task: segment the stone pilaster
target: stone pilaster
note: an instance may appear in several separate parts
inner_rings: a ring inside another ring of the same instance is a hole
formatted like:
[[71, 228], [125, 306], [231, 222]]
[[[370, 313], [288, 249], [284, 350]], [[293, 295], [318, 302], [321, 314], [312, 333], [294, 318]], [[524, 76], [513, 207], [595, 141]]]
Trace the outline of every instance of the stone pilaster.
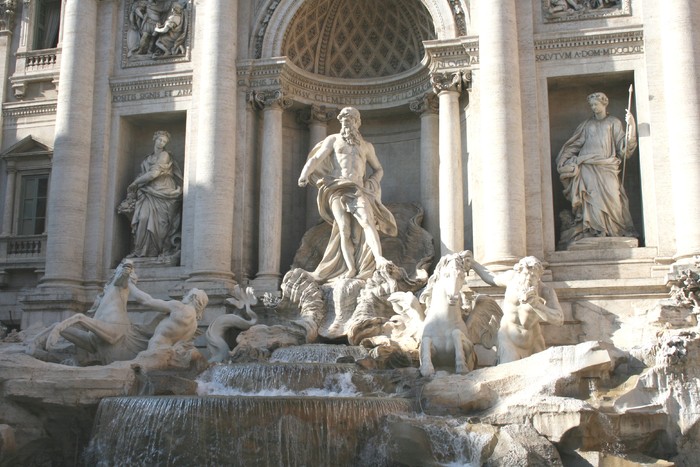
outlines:
[[97, 14], [97, 2], [93, 0], [67, 0], [64, 4], [64, 22], [62, 59], [60, 68], [61, 91], [58, 95], [51, 181], [48, 199], [48, 216], [46, 266], [42, 286], [73, 287], [82, 285], [85, 230], [87, 206], [87, 187], [90, 183], [89, 176], [91, 149], [91, 133], [93, 113], [93, 100], [95, 60], [95, 42]]
[[259, 255], [258, 273], [253, 283], [257, 292], [278, 291], [281, 279], [280, 265], [281, 255], [283, 176], [283, 160], [282, 119], [284, 110], [293, 104], [280, 90], [259, 92], [255, 93], [255, 100], [263, 111], [263, 122], [261, 172], [260, 188]]
[[692, 28], [700, 19], [696, 2], [692, 0], [674, 0], [665, 3], [661, 9], [660, 23], [674, 26], [665, 28], [662, 36], [663, 75], [665, 83], [664, 90], [666, 106], [666, 120], [668, 124], [668, 141], [673, 183], [672, 189], [676, 236], [676, 259], [682, 261], [700, 254], [700, 181], [698, 177], [700, 170], [700, 127], [698, 123], [700, 116], [700, 76], [697, 65], [700, 60], [700, 53], [697, 49], [699, 34]]
[[16, 172], [15, 163], [11, 161], [7, 161], [7, 181], [4, 196], [3, 219], [2, 229], [0, 236], [10, 236], [12, 233], [13, 213], [16, 176]]
[[192, 190], [197, 198], [195, 202], [194, 250], [192, 269], [188, 282], [212, 293], [222, 292], [235, 284], [232, 271], [233, 213], [232, 205], [235, 191], [237, 105], [236, 68], [237, 34], [236, 30], [237, 2], [228, 0], [210, 0], [200, 6], [199, 11], [204, 17], [200, 24], [205, 26], [201, 45], [201, 67], [207, 72], [195, 74], [201, 81], [199, 85], [198, 127], [195, 159], [196, 169], [196, 179]]
[[515, 0], [503, 0], [496, 2], [482, 2], [480, 9], [481, 34], [479, 38], [480, 58], [480, 79], [481, 145], [480, 150], [483, 205], [474, 222], [475, 228], [481, 229], [481, 237], [485, 239], [483, 252], [475, 252], [485, 264], [510, 267], [521, 257], [526, 255], [526, 234], [523, 142], [517, 29]]
[[421, 181], [421, 201], [424, 211], [424, 227], [433, 237], [436, 244], [440, 239], [440, 221], [439, 156], [439, 98], [433, 93], [427, 93], [422, 98], [410, 103], [410, 109], [420, 115], [421, 123], [421, 163], [420, 167]]
[[[302, 116], [302, 121], [309, 126], [309, 153], [313, 147], [327, 137], [327, 132], [328, 122], [333, 119], [336, 114], [335, 110], [329, 109], [324, 106], [312, 105]], [[306, 226], [307, 230], [316, 225], [320, 221], [320, 216], [317, 206], [317, 195], [318, 191], [312, 184], [307, 186], [306, 191], [306, 204], [307, 208], [306, 221]]]
[[460, 127], [460, 113], [459, 100], [462, 90], [465, 76], [462, 71], [448, 73], [431, 73], [431, 82], [439, 100], [439, 172], [438, 176], [439, 184], [439, 225], [440, 231], [439, 254], [443, 256], [447, 254], [464, 250], [464, 218], [462, 160], [462, 149]]

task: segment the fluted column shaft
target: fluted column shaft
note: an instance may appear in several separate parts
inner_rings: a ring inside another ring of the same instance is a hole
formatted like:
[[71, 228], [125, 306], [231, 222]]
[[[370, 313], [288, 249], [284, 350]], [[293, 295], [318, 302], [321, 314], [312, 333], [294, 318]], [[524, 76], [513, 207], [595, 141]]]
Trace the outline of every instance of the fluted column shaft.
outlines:
[[292, 103], [285, 99], [281, 92], [270, 93], [262, 92], [255, 95], [256, 100], [263, 108], [263, 125], [260, 192], [259, 249], [259, 256], [258, 273], [255, 280], [256, 290], [267, 291], [274, 291], [278, 288], [281, 276], [280, 269], [281, 256], [283, 173], [283, 160], [282, 125], [283, 111]]
[[236, 61], [237, 41], [236, 20], [238, 2], [227, 0], [210, 0], [202, 4], [206, 24], [202, 40], [202, 70], [206, 71], [200, 74], [197, 142], [196, 149], [196, 190], [193, 264], [191, 280], [208, 282], [232, 281], [233, 277], [231, 270], [233, 226], [233, 213], [232, 204], [235, 192], [236, 152], [236, 104], [238, 96], [236, 88]]
[[481, 229], [485, 251], [476, 253], [484, 263], [510, 266], [526, 253], [526, 234], [523, 143], [517, 30], [515, 0], [503, 0], [495, 2], [482, 2], [480, 10], [481, 32], [479, 40], [480, 48], [480, 78], [481, 145], [480, 152], [482, 172], [482, 194], [485, 200], [484, 208], [479, 219], [475, 219], [475, 227]]
[[663, 73], [665, 84], [665, 94], [668, 129], [669, 153], [673, 183], [673, 200], [676, 234], [676, 260], [682, 260], [700, 254], [700, 181], [697, 176], [700, 172], [700, 78], [697, 66], [700, 56], [697, 45], [699, 40], [698, 35], [693, 29], [693, 24], [697, 25], [700, 18], [695, 0], [673, 0], [665, 3], [661, 9], [661, 24], [673, 25], [664, 30], [662, 37]]
[[439, 100], [439, 201], [439, 212], [440, 244], [438, 249], [441, 255], [457, 252], [464, 249], [463, 183], [462, 170], [459, 97], [461, 93], [463, 76], [461, 72], [454, 73], [443, 73], [433, 74], [431, 78], [434, 90]]
[[436, 244], [440, 239], [440, 217], [439, 213], [440, 207], [439, 158], [439, 108], [437, 95], [429, 93], [419, 100], [411, 103], [411, 110], [420, 114], [421, 124], [421, 163], [420, 167], [421, 181], [421, 201], [424, 211], [424, 218], [423, 223], [424, 227], [433, 237]]
[[83, 263], [87, 200], [91, 147], [91, 132], [93, 113], [93, 100], [95, 60], [95, 48], [97, 5], [95, 0], [66, 0], [65, 5], [63, 29], [63, 45], [60, 69], [60, 90], [58, 94], [51, 182], [48, 200], [48, 232], [45, 274], [41, 285], [48, 286], [53, 285], [60, 286], [81, 285], [83, 278]]

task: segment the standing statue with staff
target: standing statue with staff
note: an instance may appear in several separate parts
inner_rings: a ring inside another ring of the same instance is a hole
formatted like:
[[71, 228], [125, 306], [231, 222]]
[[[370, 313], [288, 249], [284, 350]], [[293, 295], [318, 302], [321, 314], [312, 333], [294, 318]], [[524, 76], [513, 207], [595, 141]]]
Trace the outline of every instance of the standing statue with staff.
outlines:
[[587, 99], [593, 113], [592, 117], [580, 124], [571, 138], [565, 142], [556, 159], [556, 167], [563, 185], [565, 198], [571, 202], [571, 216], [567, 216], [567, 225], [563, 225], [560, 243], [565, 245], [585, 237], [638, 237], [630, 213], [628, 200], [621, 177], [620, 164], [624, 165], [622, 172], [624, 178], [625, 160], [633, 154], [637, 146], [637, 135], [635, 121], [629, 109], [631, 102], [631, 87], [630, 90], [630, 103], [626, 112], [626, 128], [617, 117], [607, 115], [608, 96], [601, 92], [590, 94]]

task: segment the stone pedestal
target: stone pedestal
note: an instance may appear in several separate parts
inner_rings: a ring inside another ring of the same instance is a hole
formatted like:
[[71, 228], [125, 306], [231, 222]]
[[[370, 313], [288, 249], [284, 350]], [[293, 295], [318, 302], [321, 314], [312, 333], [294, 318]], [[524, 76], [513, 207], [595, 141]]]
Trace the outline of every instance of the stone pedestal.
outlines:
[[626, 248], [634, 248], [638, 247], [638, 239], [631, 237], [586, 237], [573, 242], [568, 245], [567, 250], [571, 251], [586, 250], [592, 250]]

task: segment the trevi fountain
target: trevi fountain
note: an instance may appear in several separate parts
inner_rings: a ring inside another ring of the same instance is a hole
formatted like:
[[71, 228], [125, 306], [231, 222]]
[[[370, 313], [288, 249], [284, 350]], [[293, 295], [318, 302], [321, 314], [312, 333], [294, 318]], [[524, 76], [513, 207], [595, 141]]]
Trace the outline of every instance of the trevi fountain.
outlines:
[[0, 3], [0, 103], [0, 466], [694, 466], [700, 457], [700, 104], [697, 10], [691, 0], [89, 0], [9, 0]]

